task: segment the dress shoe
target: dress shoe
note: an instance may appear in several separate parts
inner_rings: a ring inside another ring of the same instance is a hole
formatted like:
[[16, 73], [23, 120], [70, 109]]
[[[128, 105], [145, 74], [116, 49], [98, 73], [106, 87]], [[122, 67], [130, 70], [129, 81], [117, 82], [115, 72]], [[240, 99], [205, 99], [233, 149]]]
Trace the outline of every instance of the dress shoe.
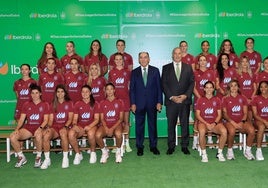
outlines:
[[172, 155], [175, 150], [174, 148], [168, 148], [167, 152], [165, 153], [168, 155]]
[[142, 148], [138, 148], [137, 151], [137, 156], [142, 156], [143, 154], [143, 149]]
[[151, 148], [150, 147], [150, 151], [155, 155], [160, 155], [160, 151], [155, 147]]
[[181, 149], [184, 154], [186, 155], [190, 155], [190, 152], [187, 147], [182, 147], [182, 149]]

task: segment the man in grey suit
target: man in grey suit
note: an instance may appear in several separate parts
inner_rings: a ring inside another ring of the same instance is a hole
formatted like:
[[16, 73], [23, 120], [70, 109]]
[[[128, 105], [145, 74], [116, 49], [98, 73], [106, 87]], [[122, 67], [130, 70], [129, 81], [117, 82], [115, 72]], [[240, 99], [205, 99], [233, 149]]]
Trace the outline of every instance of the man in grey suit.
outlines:
[[181, 144], [182, 148], [181, 149], [184, 154], [190, 154], [190, 151], [188, 150], [189, 140], [189, 122], [190, 108], [192, 101], [192, 96], [194, 85], [194, 76], [193, 71], [191, 66], [180, 61], [182, 57], [181, 48], [177, 47], [172, 50], [172, 56], [173, 62], [163, 66], [162, 71], [162, 86], [165, 97], [166, 113], [168, 124], [168, 149], [166, 153], [171, 156], [175, 150], [175, 130], [177, 123], [177, 118], [179, 117], [181, 128], [181, 133], [182, 139]]

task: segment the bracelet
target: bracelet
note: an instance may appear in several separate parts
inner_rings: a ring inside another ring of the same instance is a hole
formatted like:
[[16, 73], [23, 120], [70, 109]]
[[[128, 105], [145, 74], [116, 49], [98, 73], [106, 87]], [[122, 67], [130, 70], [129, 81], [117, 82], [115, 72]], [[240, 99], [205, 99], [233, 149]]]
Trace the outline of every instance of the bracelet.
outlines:
[[43, 129], [43, 127], [41, 126], [38, 128]]

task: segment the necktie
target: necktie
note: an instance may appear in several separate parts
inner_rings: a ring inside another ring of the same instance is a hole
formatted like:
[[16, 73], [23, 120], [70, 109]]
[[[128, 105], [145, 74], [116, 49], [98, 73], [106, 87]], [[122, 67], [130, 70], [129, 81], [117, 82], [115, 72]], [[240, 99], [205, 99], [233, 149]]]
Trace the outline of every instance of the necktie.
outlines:
[[143, 80], [145, 87], [147, 83], [147, 73], [146, 68], [143, 68]]
[[178, 82], [180, 78], [180, 72], [181, 74], [179, 63], [176, 63], [176, 75]]

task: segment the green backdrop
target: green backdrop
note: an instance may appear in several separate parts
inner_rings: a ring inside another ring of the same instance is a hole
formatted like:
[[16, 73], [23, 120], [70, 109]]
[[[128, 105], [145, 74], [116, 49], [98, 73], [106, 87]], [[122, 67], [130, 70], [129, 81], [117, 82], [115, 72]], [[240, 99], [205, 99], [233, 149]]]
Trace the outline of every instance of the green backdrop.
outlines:
[[[197, 55], [200, 51], [200, 42], [207, 39], [211, 45], [211, 52], [216, 54], [222, 40], [228, 38], [232, 40], [237, 54], [241, 53], [244, 49], [244, 41], [246, 37], [255, 37], [255, 49], [261, 53], [263, 57], [268, 55], [267, 43], [268, 29], [267, 23], [268, 19], [267, 1], [263, 0], [248, 1], [242, 0], [213, 0], [155, 1], [112, 1], [68, 0], [61, 1], [47, 0], [10, 0], [0, 2], [0, 78], [1, 82], [0, 109], [0, 125], [9, 125], [14, 123], [13, 116], [16, 100], [12, 89], [14, 81], [20, 78], [19, 67], [22, 63], [29, 63], [32, 67], [33, 77], [38, 79], [36, 64], [41, 54], [44, 45], [48, 40], [55, 44], [59, 58], [65, 54], [65, 43], [70, 40], [75, 41], [77, 53], [84, 57], [87, 53], [92, 40], [97, 39], [101, 41], [104, 52], [108, 58], [115, 50], [115, 41], [119, 38], [126, 40], [127, 46], [126, 51], [134, 57], [134, 67], [138, 67], [137, 54], [141, 51], [149, 51], [151, 58], [151, 64], [162, 69], [162, 65], [171, 61], [171, 51], [182, 40], [188, 41], [190, 54]], [[166, 136], [166, 121], [165, 110], [159, 114], [158, 128], [160, 136]], [[134, 123], [132, 115], [132, 123]]]

